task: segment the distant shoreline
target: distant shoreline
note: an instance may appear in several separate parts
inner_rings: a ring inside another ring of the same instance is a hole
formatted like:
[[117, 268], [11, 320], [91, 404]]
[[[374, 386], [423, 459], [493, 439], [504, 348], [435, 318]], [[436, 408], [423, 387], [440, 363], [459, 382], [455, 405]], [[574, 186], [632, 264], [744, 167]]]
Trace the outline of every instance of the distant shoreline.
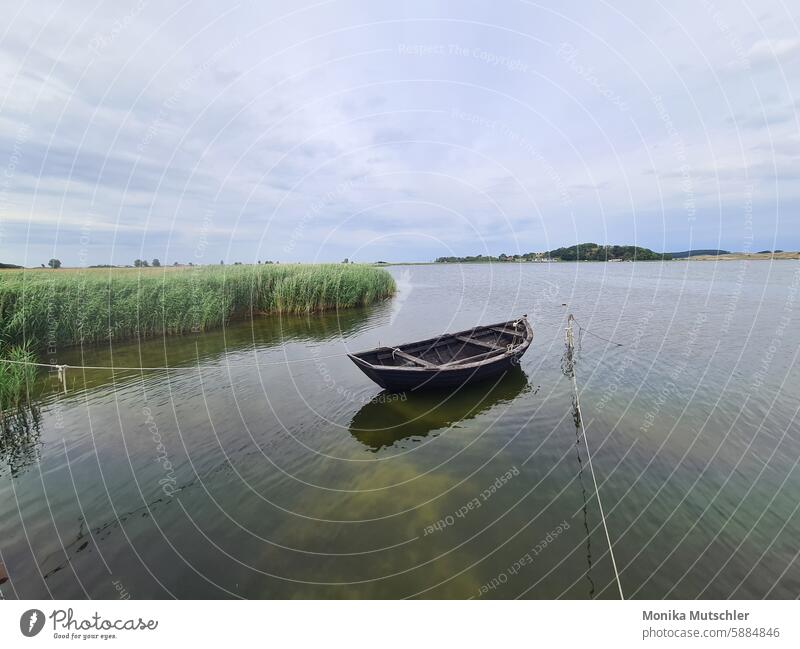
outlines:
[[[669, 259], [639, 259], [623, 260], [619, 259], [601, 260], [564, 260], [558, 259], [530, 261], [524, 260], [516, 260], [500, 261], [496, 259], [442, 262], [430, 261], [363, 262], [355, 265], [374, 267], [413, 266], [482, 265], [537, 265], [582, 263], [679, 262], [704, 261], [770, 260], [774, 261], [787, 260], [800, 260], [800, 252], [787, 252], [774, 253], [741, 253], [737, 252], [715, 255], [699, 255]], [[63, 266], [55, 272], [73, 271], [126, 270], [137, 271], [146, 273], [154, 271], [168, 271], [194, 268], [199, 269], [208, 266], [181, 266], [171, 266], [136, 268], [128, 266], [81, 267]], [[10, 274], [21, 271], [31, 271], [52, 272], [51, 268], [11, 266], [13, 265], [0, 265], [0, 273], [6, 271]], [[326, 262], [314, 264], [286, 263], [287, 267], [302, 265], [309, 266], [332, 265]], [[255, 264], [240, 264], [235, 267], [257, 266]]]
[[[452, 265], [484, 265], [488, 264], [501, 265], [511, 265], [515, 264], [536, 265], [580, 263], [627, 263], [634, 262], [647, 263], [662, 262], [666, 263], [677, 262], [707, 261], [770, 260], [774, 261], [785, 260], [800, 260], [800, 252], [787, 252], [773, 253], [748, 253], [734, 252], [716, 255], [698, 255], [668, 259], [634, 259], [624, 260], [620, 259], [574, 260], [551, 259], [547, 261], [543, 260], [530, 261], [526, 260], [514, 260], [500, 261], [496, 259], [438, 262], [429, 262], [433, 265], [441, 266]], [[394, 262], [386, 265], [409, 265], [402, 262]]]
[[684, 258], [675, 259], [672, 261], [718, 261], [755, 260], [800, 260], [800, 252], [781, 252], [779, 253], [730, 253], [718, 255], [700, 255]]
[[701, 255], [663, 260], [659, 259], [609, 260], [563, 260], [555, 259], [548, 261], [499, 261], [495, 260], [477, 261], [473, 260], [453, 262], [392, 262], [379, 265], [381, 266], [432, 265], [438, 266], [461, 265], [495, 265], [499, 266], [526, 265], [571, 264], [588, 264], [625, 263], [660, 263], [707, 261], [732, 261], [743, 260], [766, 261], [800, 260], [800, 252], [783, 252], [774, 254], [768, 253], [730, 253], [719, 255]]

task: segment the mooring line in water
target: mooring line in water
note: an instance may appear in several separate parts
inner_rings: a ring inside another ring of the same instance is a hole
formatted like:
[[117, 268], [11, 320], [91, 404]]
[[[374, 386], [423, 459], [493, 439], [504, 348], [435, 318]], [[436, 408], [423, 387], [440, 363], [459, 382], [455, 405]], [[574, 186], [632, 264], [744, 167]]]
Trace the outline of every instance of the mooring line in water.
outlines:
[[623, 601], [625, 599], [618, 570], [601, 499], [595, 473], [593, 468], [592, 455], [590, 451], [579, 400], [579, 393], [575, 369], [575, 363], [573, 358], [574, 346], [574, 340], [572, 327], [572, 323], [576, 322], [571, 313], [568, 318], [568, 325], [565, 336], [568, 350], [569, 362], [569, 370], [573, 384], [575, 407], [579, 423], [587, 454], [587, 462], [589, 466], [601, 516], [601, 518], [609, 549], [612, 565], [620, 596]]
[[583, 326], [574, 318], [571, 314], [570, 317], [577, 325], [579, 330], [579, 343], [582, 332], [587, 333], [599, 339], [619, 347], [625, 346], [623, 344], [613, 340], [604, 337], [597, 334]]
[[[200, 366], [157, 366], [143, 367], [121, 366], [93, 366], [43, 363], [8, 359], [0, 359], [2, 363], [47, 368], [58, 371], [58, 379], [62, 384], [65, 395], [67, 391], [66, 373], [68, 369], [85, 370], [110, 371], [187, 371], [197, 372]], [[274, 366], [321, 360], [347, 356], [347, 352], [342, 353], [296, 359], [286, 359], [282, 361], [268, 362], [231, 364], [216, 366], [220, 368], [230, 368], [259, 367]]]

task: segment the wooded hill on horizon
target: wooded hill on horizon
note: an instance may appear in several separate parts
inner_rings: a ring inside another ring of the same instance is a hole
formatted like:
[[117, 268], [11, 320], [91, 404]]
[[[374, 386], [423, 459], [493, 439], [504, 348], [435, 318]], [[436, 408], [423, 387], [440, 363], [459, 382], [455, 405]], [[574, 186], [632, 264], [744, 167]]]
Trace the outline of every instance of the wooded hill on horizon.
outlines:
[[604, 245], [588, 242], [568, 247], [562, 247], [543, 252], [531, 252], [522, 254], [491, 256], [482, 255], [461, 257], [440, 257], [436, 259], [437, 263], [495, 262], [530, 261], [543, 261], [549, 259], [564, 261], [600, 261], [619, 260], [623, 261], [646, 260], [667, 260], [672, 258], [669, 253], [659, 253], [647, 248], [628, 245]]

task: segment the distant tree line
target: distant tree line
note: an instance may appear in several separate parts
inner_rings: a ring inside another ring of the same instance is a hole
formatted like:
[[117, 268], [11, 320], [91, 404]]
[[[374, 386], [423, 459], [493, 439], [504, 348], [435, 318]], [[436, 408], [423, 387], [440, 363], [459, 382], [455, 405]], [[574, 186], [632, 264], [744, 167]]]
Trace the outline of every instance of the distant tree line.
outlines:
[[646, 248], [636, 246], [602, 245], [590, 242], [567, 247], [563, 247], [543, 252], [531, 252], [511, 255], [501, 254], [497, 256], [485, 255], [466, 256], [462, 257], [454, 256], [438, 257], [435, 263], [470, 263], [493, 262], [521, 262], [542, 261], [550, 259], [564, 261], [606, 261], [618, 259], [624, 261], [643, 260], [667, 260], [673, 258], [667, 253], [658, 253]]
[[534, 259], [528, 255], [534, 255], [534, 253], [529, 253], [524, 255], [513, 255], [509, 256], [504, 254], [498, 256], [484, 255], [462, 256], [464, 257], [454, 256], [446, 256], [437, 258], [435, 263], [473, 263], [494, 262], [517, 261], [531, 261]]
[[[161, 267], [162, 265], [158, 258], [155, 258], [150, 261], [143, 259], [135, 259], [133, 263], [134, 267], [138, 268]], [[44, 268], [58, 269], [62, 267], [61, 259], [53, 258], [46, 263], [41, 263], [39, 267]], [[88, 268], [96, 269], [107, 268], [130, 268], [131, 266], [123, 266], [111, 264], [98, 264], [96, 265], [89, 265]], [[0, 269], [24, 269], [24, 266], [0, 262]], [[256, 264], [279, 264], [279, 261], [265, 260], [258, 260]], [[176, 260], [172, 265], [176, 267], [182, 265]], [[240, 261], [236, 261], [233, 265], [245, 265]], [[184, 265], [194, 266], [194, 262], [189, 262]], [[224, 265], [224, 260], [220, 260], [220, 264]]]
[[485, 255], [465, 256], [464, 257], [452, 256], [440, 257], [436, 259], [436, 263], [473, 263], [496, 262], [518, 262], [541, 261], [547, 259], [547, 253], [543, 252], [536, 253], [532, 252], [521, 254], [516, 254], [508, 255], [503, 253], [498, 256]]

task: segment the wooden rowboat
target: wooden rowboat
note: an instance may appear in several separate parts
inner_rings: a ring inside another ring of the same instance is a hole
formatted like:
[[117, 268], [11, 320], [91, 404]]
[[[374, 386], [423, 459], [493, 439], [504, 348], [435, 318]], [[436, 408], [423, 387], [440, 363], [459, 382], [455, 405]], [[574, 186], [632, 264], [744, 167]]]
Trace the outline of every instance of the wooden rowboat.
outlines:
[[351, 360], [372, 380], [382, 387], [395, 391], [441, 388], [450, 388], [495, 377], [517, 365], [521, 356], [526, 352], [533, 339], [533, 330], [525, 314], [521, 319], [478, 327], [425, 340], [405, 344], [395, 347], [382, 347], [354, 354], [348, 354]]

